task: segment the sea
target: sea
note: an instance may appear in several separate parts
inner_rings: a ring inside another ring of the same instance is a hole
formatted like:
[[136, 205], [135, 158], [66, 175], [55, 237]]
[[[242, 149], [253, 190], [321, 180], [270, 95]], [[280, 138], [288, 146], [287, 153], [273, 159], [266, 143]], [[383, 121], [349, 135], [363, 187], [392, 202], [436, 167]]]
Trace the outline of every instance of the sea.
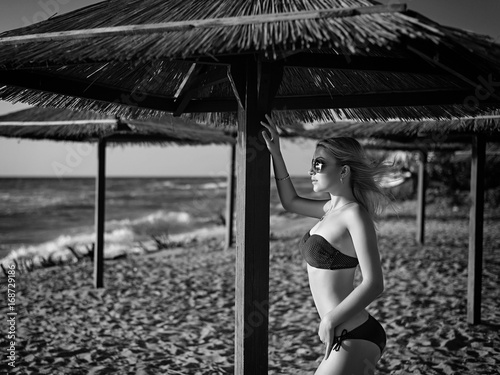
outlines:
[[[106, 177], [105, 219], [105, 249], [130, 247], [135, 244], [155, 238], [168, 238], [172, 236], [207, 231], [222, 227], [226, 209], [227, 181], [225, 177], [212, 176], [208, 177], [150, 177], [132, 178]], [[26, 178], [0, 178], [0, 261], [20, 257], [46, 256], [53, 252], [61, 251], [70, 246], [92, 244], [95, 240], [95, 178]], [[293, 179], [298, 191], [306, 195], [312, 192], [309, 177]], [[271, 183], [271, 214], [278, 214], [281, 209], [275, 186]]]

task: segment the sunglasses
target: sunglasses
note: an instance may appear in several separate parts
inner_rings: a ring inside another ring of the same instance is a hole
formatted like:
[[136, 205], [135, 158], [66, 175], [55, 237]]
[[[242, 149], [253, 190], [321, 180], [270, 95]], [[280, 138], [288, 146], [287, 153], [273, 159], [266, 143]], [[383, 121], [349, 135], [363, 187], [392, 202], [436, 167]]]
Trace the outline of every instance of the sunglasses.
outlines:
[[322, 170], [325, 165], [324, 161], [320, 159], [317, 158], [312, 160], [311, 169], [316, 173], [321, 173]]

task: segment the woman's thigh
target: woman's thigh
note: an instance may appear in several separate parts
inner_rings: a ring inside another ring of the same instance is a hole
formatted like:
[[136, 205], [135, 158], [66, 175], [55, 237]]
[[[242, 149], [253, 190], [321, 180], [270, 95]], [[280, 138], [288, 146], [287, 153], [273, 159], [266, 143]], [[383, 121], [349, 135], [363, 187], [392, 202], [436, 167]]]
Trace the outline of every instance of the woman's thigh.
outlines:
[[376, 364], [380, 358], [381, 354], [378, 346], [370, 341], [358, 339], [348, 339], [343, 341], [339, 351], [332, 351], [329, 357], [326, 361], [323, 360], [314, 375], [373, 375], [374, 373]]

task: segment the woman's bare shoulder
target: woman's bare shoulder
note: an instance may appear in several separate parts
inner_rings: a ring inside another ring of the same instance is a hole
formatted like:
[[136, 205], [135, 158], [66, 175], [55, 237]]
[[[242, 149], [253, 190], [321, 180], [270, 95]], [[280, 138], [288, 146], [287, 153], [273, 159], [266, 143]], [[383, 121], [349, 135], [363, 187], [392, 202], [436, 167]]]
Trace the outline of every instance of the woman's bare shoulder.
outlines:
[[352, 225], [364, 225], [368, 224], [373, 225], [373, 221], [369, 213], [362, 205], [357, 202], [353, 202], [355, 203], [349, 205], [346, 209], [344, 213], [346, 219], [348, 224], [349, 223]]

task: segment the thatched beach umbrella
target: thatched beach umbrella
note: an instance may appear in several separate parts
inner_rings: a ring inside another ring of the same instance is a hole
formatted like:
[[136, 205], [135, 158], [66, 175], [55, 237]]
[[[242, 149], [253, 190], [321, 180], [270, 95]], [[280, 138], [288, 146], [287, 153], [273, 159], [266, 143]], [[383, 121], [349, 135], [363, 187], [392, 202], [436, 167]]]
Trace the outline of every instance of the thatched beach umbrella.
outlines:
[[441, 25], [405, 8], [404, 4], [381, 5], [372, 0], [300, 1], [265, 1], [231, 2], [220, 0], [209, 3], [200, 0], [176, 1], [151, 0], [141, 2], [116, 0], [99, 3], [23, 28], [0, 34], [0, 82], [6, 85], [0, 90], [0, 98], [75, 109], [94, 109], [115, 114], [135, 112], [146, 115], [167, 111], [176, 114], [193, 113], [210, 120], [233, 118], [223, 113], [236, 111], [245, 98], [240, 91], [239, 73], [246, 58], [259, 63], [262, 69], [272, 71], [277, 77], [261, 76], [260, 80], [280, 81], [275, 85], [269, 109], [295, 111], [292, 117], [305, 121], [334, 119], [336, 114], [359, 120], [400, 118], [411, 119], [457, 116], [499, 106], [500, 96], [497, 92], [500, 54], [500, 46], [488, 37]]
[[230, 124], [238, 117], [238, 149], [237, 153], [238, 213], [236, 276], [236, 374], [267, 373], [267, 361], [269, 286], [269, 155], [261, 137], [260, 121], [270, 112], [281, 122], [320, 120], [332, 120], [340, 116], [350, 119], [372, 120], [436, 118], [480, 113], [500, 107], [500, 97], [496, 91], [500, 63], [500, 47], [490, 38], [437, 24], [399, 4], [383, 5], [371, 0], [255, 0], [251, 1], [203, 0], [170, 1], [160, 0], [109, 0], [40, 23], [0, 35], [0, 99], [25, 102], [45, 106], [88, 109], [115, 114], [150, 116], [164, 111], [179, 115], [185, 113], [206, 121]]
[[374, 122], [340, 121], [333, 123], [325, 123], [300, 132], [300, 136], [316, 139], [338, 136], [348, 136], [367, 140], [372, 138], [376, 142], [382, 140], [390, 141], [387, 146], [393, 143], [406, 144], [410, 147], [433, 148], [445, 148], [450, 144], [470, 144], [473, 137], [481, 137], [490, 142], [500, 142], [500, 115], [486, 115], [467, 118], [457, 118], [437, 120], [399, 121], [382, 121]]
[[50, 108], [30, 108], [0, 116], [0, 136], [36, 140], [49, 140], [79, 142], [89, 142], [104, 141], [115, 144], [140, 143], [166, 145], [170, 144], [183, 145], [231, 144], [236, 142], [229, 131], [199, 125], [192, 121], [172, 116], [166, 113], [159, 117], [145, 119], [123, 118], [116, 116], [102, 114], [90, 111], [78, 112], [66, 109]]
[[[211, 128], [165, 114], [160, 118], [145, 120], [115, 118], [90, 111], [84, 112], [77, 112], [61, 109], [37, 108], [31, 108], [0, 116], [0, 137], [40, 140], [48, 140], [70, 142], [88, 142], [97, 143], [98, 155], [98, 169], [96, 179], [96, 197], [95, 224], [96, 238], [94, 252], [94, 284], [96, 288], [103, 287], [105, 200], [105, 164], [106, 154], [105, 150], [107, 144], [123, 144], [192, 145], [233, 145], [233, 150], [235, 141], [233, 136], [225, 133], [220, 129]], [[226, 214], [226, 246], [230, 245], [232, 234], [232, 207], [228, 206]], [[230, 170], [228, 177], [228, 204], [230, 204], [233, 196], [232, 171]], [[230, 160], [231, 166], [234, 161]]]

